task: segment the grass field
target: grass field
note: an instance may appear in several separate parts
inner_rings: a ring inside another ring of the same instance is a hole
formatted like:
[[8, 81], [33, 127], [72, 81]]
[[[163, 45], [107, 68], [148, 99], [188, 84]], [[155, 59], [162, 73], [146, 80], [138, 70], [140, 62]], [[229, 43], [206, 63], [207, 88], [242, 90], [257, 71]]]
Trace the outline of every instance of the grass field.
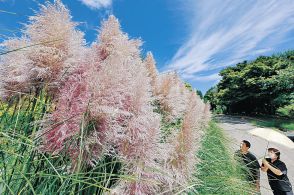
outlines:
[[198, 155], [201, 161], [197, 168], [197, 177], [202, 181], [202, 185], [196, 190], [202, 195], [213, 194], [224, 194], [228, 195], [233, 194], [240, 194], [244, 195], [247, 194], [251, 194], [254, 190], [246, 181], [243, 176], [243, 173], [241, 169], [241, 165], [235, 160], [232, 152], [228, 149], [230, 141], [226, 138], [221, 129], [212, 121], [210, 123], [205, 136], [202, 142], [202, 147]]
[[273, 118], [275, 117], [260, 117], [255, 119], [251, 118], [250, 117], [250, 122], [255, 125], [263, 127], [267, 127], [281, 129], [279, 130], [286, 131], [294, 131], [294, 119], [275, 118]]

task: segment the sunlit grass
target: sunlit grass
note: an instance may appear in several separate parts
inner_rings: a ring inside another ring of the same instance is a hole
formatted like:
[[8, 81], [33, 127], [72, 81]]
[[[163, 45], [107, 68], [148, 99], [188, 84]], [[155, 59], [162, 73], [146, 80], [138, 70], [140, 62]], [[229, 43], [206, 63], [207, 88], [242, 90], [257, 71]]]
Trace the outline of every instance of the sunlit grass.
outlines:
[[202, 195], [209, 194], [225, 194], [227, 195], [232, 194], [241, 195], [250, 194], [254, 193], [254, 189], [244, 178], [244, 172], [242, 172], [241, 165], [235, 160], [232, 152], [228, 149], [230, 141], [226, 138], [221, 129], [212, 121], [207, 129], [206, 134], [202, 142], [202, 146], [198, 154], [201, 162], [197, 166], [197, 172], [196, 177], [202, 181], [201, 185], [197, 187], [198, 193]]
[[259, 119], [260, 118], [254, 119], [252, 119], [249, 121], [255, 125], [263, 127], [276, 128], [285, 131], [294, 131], [294, 121], [293, 119], [289, 119], [275, 118], [269, 117], [265, 118], [266, 117]]

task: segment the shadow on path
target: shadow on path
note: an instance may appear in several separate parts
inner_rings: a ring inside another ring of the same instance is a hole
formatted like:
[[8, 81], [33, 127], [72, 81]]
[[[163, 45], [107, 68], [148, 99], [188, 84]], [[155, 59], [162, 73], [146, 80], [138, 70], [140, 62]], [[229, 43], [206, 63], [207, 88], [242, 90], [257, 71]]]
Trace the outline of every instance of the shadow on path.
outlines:
[[215, 116], [214, 118], [217, 122], [224, 123], [239, 124], [245, 124], [249, 123], [249, 121], [242, 117], [236, 116], [219, 115]]

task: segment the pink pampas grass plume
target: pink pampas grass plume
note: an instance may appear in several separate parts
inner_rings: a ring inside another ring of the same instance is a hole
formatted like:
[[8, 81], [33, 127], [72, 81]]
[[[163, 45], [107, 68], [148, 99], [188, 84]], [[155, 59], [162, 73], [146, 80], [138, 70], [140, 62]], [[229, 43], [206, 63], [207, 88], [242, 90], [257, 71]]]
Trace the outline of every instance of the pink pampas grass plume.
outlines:
[[146, 180], [155, 180], [158, 176], [155, 172], [149, 170], [156, 166], [156, 162], [159, 138], [160, 120], [159, 116], [154, 112], [151, 103], [153, 101], [150, 83], [151, 79], [148, 75], [148, 71], [140, 56], [140, 48], [141, 42], [138, 40], [130, 40], [127, 35], [121, 31], [119, 22], [114, 16], [110, 16], [108, 20], [103, 23], [97, 43], [92, 46], [93, 54], [100, 57], [98, 74], [91, 77], [91, 88], [93, 91], [93, 100], [91, 103], [90, 111], [94, 117], [103, 119], [106, 123], [105, 139], [110, 151], [116, 151], [116, 153], [124, 163], [124, 169], [126, 173], [135, 176], [134, 181], [121, 181], [113, 191], [117, 191], [120, 194], [151, 194], [155, 192], [156, 185], [151, 182], [146, 182]]
[[[151, 85], [153, 89], [153, 91], [155, 90], [158, 75], [158, 72], [156, 67], [156, 63], [152, 53], [150, 52], [148, 52], [146, 57], [144, 61], [145, 64], [148, 71], [148, 75], [151, 79]], [[152, 92], [154, 93], [156, 92]]]
[[[71, 17], [68, 9], [58, 0], [53, 3], [48, 2], [44, 5], [40, 5], [40, 11], [35, 13], [36, 15], [29, 17], [30, 22], [25, 27], [22, 31], [23, 34], [21, 38], [14, 38], [7, 41], [4, 41], [3, 46], [9, 53], [8, 53], [1, 57], [0, 69], [2, 74], [6, 74], [10, 79], [6, 79], [2, 80], [0, 85], [1, 91], [5, 90], [9, 85], [13, 90], [21, 92], [34, 91], [38, 91], [45, 85], [49, 86], [49, 92], [52, 91], [51, 95], [56, 92], [57, 87], [63, 80], [79, 63], [84, 51], [83, 47], [85, 44], [82, 33], [76, 29], [77, 24], [71, 21]], [[9, 67], [5, 68], [2, 68], [6, 66], [9, 62]], [[7, 97], [13, 94], [6, 94]]]
[[182, 118], [187, 105], [188, 98], [187, 93], [187, 89], [186, 89], [184, 84], [177, 75], [177, 74], [173, 72], [169, 72], [161, 75], [159, 75], [157, 85], [155, 91], [155, 95], [158, 100], [159, 100], [160, 106], [163, 111], [167, 113], [167, 121], [173, 121], [177, 119]]
[[192, 174], [195, 173], [195, 166], [199, 161], [196, 156], [201, 144], [201, 138], [203, 134], [202, 123], [203, 125], [203, 108], [204, 104], [198, 97], [195, 92], [190, 92], [188, 100], [188, 104], [183, 119], [182, 126], [178, 133], [170, 137], [169, 141], [172, 149], [167, 160], [165, 165], [168, 170], [173, 174], [174, 181], [170, 187], [172, 189], [181, 186], [186, 186], [192, 177]]
[[[29, 93], [30, 89], [30, 81], [29, 72], [33, 67], [32, 62], [27, 56], [27, 49], [22, 50], [8, 53], [0, 56], [0, 97], [6, 100], [10, 97], [18, 93]], [[14, 50], [16, 48], [22, 48], [28, 45], [28, 40], [24, 39], [13, 38], [5, 41], [0, 45], [8, 51]]]

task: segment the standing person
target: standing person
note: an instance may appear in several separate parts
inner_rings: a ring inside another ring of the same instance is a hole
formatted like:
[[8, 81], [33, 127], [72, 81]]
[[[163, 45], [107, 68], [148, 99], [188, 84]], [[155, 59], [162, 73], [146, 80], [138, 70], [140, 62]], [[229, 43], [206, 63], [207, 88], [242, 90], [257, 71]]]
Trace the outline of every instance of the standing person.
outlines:
[[246, 166], [246, 170], [245, 171], [247, 178], [248, 181], [254, 185], [255, 185], [257, 191], [261, 190], [260, 189], [260, 169], [259, 171], [260, 166], [256, 157], [250, 151], [249, 153], [249, 149], [251, 146], [250, 142], [246, 140], [243, 140], [240, 145], [240, 150], [237, 151], [236, 154], [244, 165]]
[[280, 160], [280, 152], [278, 149], [274, 148], [269, 148], [268, 151], [268, 156], [271, 158], [263, 159], [262, 162], [262, 168], [261, 166], [262, 171], [267, 172], [268, 180], [272, 190], [273, 190], [274, 195], [293, 195], [292, 187], [290, 182], [287, 176], [287, 168], [285, 164], [285, 163]]

